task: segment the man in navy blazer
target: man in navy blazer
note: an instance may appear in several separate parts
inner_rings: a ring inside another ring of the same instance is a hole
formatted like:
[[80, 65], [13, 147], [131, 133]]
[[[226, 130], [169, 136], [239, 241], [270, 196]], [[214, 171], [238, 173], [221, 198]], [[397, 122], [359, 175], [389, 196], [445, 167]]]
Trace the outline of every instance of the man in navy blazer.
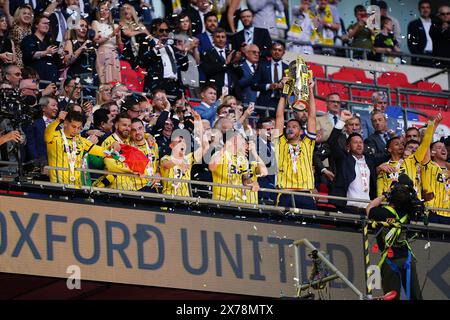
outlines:
[[267, 29], [254, 27], [253, 24], [253, 14], [250, 9], [246, 9], [240, 12], [240, 18], [243, 24], [244, 29], [238, 32], [233, 36], [232, 41], [232, 47], [236, 50], [240, 50], [243, 45], [256, 44], [259, 48], [261, 52], [261, 56], [263, 59], [270, 55], [270, 51], [272, 44], [272, 40], [269, 33]]
[[46, 163], [47, 161], [47, 150], [44, 138], [44, 132], [47, 126], [56, 119], [58, 112], [58, 103], [55, 97], [51, 96], [44, 96], [39, 99], [39, 104], [42, 110], [42, 116], [35, 120], [32, 125], [28, 127], [26, 131], [27, 141], [26, 145], [27, 157], [28, 160], [37, 160]]
[[285, 45], [281, 42], [274, 42], [271, 49], [272, 60], [263, 62], [260, 65], [255, 74], [253, 90], [261, 92], [257, 99], [256, 105], [268, 106], [272, 117], [275, 113], [275, 109], [279, 100], [283, 86], [281, 82], [285, 74], [285, 71], [288, 70], [288, 65], [282, 62], [281, 60], [285, 52]]
[[200, 54], [202, 54], [213, 47], [213, 34], [216, 29], [217, 29], [218, 25], [218, 19], [217, 14], [213, 11], [206, 14], [205, 14], [204, 18], [204, 22], [206, 30], [206, 31], [198, 35], [199, 44], [198, 49]]
[[239, 91], [239, 87], [235, 85], [237, 78], [242, 77], [242, 71], [239, 65], [239, 61], [241, 57], [241, 51], [230, 51], [226, 49], [227, 39], [225, 30], [221, 28], [217, 28], [215, 31], [213, 36], [214, 46], [203, 54], [201, 57], [201, 62], [200, 67], [206, 76], [207, 81], [214, 82], [219, 96], [222, 92], [222, 87], [228, 87], [230, 94], [232, 89]]
[[251, 102], [256, 103], [257, 97], [258, 92], [253, 89], [252, 87], [254, 83], [254, 76], [258, 67], [260, 58], [260, 50], [256, 44], [252, 44], [245, 47], [243, 51], [245, 58], [241, 63], [242, 73], [242, 77], [238, 80], [238, 84], [240, 88], [240, 94], [238, 97], [245, 105]]
[[[433, 42], [429, 32], [433, 29], [436, 28], [433, 20], [431, 17], [431, 5], [430, 0], [421, 0], [418, 5], [420, 16], [418, 19], [411, 21], [408, 25], [408, 45], [409, 51], [413, 54], [427, 55], [431, 56], [433, 52]], [[433, 61], [429, 59], [412, 58], [412, 63], [418, 65], [433, 66]]]

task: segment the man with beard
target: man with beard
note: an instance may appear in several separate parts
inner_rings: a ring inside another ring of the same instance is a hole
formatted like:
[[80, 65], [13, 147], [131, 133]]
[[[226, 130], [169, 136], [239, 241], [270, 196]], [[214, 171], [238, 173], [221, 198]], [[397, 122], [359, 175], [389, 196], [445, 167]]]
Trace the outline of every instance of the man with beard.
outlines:
[[383, 165], [377, 179], [377, 192], [378, 196], [390, 190], [392, 183], [398, 181], [399, 174], [403, 173], [407, 175], [411, 180], [420, 200], [421, 198], [421, 166], [429, 162], [430, 156], [428, 152], [427, 152], [432, 139], [435, 127], [438, 125], [442, 118], [441, 114], [438, 114], [434, 120], [429, 120], [422, 142], [415, 152], [407, 156], [403, 153], [405, 149], [400, 137], [395, 137], [389, 140], [387, 144], [387, 151], [391, 154], [391, 159]]
[[[421, 174], [423, 194], [426, 201], [425, 204], [426, 206], [449, 209], [450, 205], [450, 174], [448, 169], [447, 156], [447, 150], [445, 144], [440, 141], [432, 143], [430, 148], [432, 161], [428, 162], [422, 169]], [[437, 210], [432, 210], [429, 215], [429, 222], [436, 223], [450, 224], [450, 212]]]
[[[145, 133], [145, 127], [143, 121], [137, 118], [134, 118], [131, 123], [131, 130], [130, 135], [131, 141], [131, 145], [139, 149], [149, 160], [146, 168], [145, 175], [152, 176], [160, 176], [159, 167], [158, 165], [159, 161], [158, 146], [153, 136]], [[130, 177], [134, 190], [149, 192], [157, 192], [157, 187], [159, 184], [159, 180], [155, 179], [150, 179], [138, 177]]]
[[[131, 117], [126, 113], [121, 113], [116, 116], [114, 124], [114, 132], [104, 140], [101, 146], [105, 149], [109, 149], [112, 144], [125, 144], [129, 145], [130, 143]], [[97, 187], [103, 187], [114, 188], [124, 190], [130, 190], [128, 186], [129, 184], [128, 177], [111, 175], [107, 175], [101, 177], [95, 181], [93, 185]], [[114, 172], [132, 173], [132, 171], [124, 167], [123, 162], [113, 157], [105, 159], [104, 163], [106, 170]]]
[[[312, 162], [316, 136], [316, 109], [314, 97], [310, 95], [308, 112], [307, 129], [303, 130], [299, 121], [293, 118], [287, 122], [285, 135], [283, 134], [284, 128], [284, 115], [286, 103], [286, 96], [280, 98], [276, 112], [276, 118], [275, 129], [278, 130], [275, 142], [278, 168], [277, 185], [278, 189], [306, 192], [310, 193], [314, 188], [314, 176]], [[292, 207], [310, 209], [315, 209], [316, 207], [313, 197], [304, 196], [293, 196], [286, 194], [279, 194], [277, 206]], [[314, 83], [311, 79], [308, 85], [309, 90], [313, 90]]]
[[110, 136], [106, 138], [102, 144], [102, 148], [108, 148], [112, 143], [117, 142], [121, 144], [129, 144], [130, 142], [129, 136], [131, 127], [131, 120], [130, 116], [126, 113], [120, 113], [115, 117], [114, 127], [115, 131]]

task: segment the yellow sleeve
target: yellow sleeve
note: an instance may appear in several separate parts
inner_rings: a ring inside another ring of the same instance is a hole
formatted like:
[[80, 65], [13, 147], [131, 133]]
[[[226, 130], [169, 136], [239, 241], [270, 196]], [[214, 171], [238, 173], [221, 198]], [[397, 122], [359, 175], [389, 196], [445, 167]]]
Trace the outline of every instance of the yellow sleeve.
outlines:
[[432, 125], [428, 125], [425, 131], [425, 133], [422, 141], [418, 148], [414, 154], [415, 159], [416, 159], [419, 163], [423, 161], [426, 155], [428, 149], [431, 143], [434, 130], [434, 122], [433, 120]]
[[377, 196], [381, 196], [384, 191], [384, 173], [382, 172], [380, 172], [377, 177]]
[[45, 130], [44, 135], [45, 142], [47, 143], [51, 141], [56, 130], [56, 129], [61, 122], [60, 119], [57, 119], [50, 124], [48, 126]]
[[81, 137], [82, 143], [83, 141], [84, 151], [92, 155], [98, 156], [101, 157], [105, 157], [104, 148], [101, 147], [92, 143], [91, 141], [85, 138]]
[[107, 171], [122, 173], [133, 173], [125, 164], [124, 162], [119, 161], [112, 158], [105, 158], [104, 161]]

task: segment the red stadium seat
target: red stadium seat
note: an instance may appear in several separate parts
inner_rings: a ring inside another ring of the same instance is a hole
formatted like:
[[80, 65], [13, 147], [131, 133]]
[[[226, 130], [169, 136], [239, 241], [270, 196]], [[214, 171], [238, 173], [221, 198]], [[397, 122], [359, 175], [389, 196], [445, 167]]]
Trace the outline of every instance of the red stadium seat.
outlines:
[[320, 78], [326, 78], [325, 76], [325, 72], [323, 66], [315, 64], [310, 62], [306, 62], [306, 65], [307, 63], [309, 69], [312, 71], [313, 75], [313, 77]]
[[[343, 72], [345, 73], [338, 71], [340, 72], [335, 73], [330, 76], [331, 79], [336, 80], [349, 82], [353, 83], [357, 83], [358, 80], [354, 74]], [[356, 88], [352, 88], [352, 96], [359, 96], [359, 92], [360, 90]], [[339, 84], [344, 87], [345, 94], [349, 95], [349, 89], [342, 84]]]
[[417, 83], [417, 88], [423, 90], [438, 92], [441, 92], [442, 90], [441, 86], [439, 84], [432, 82], [434, 83], [429, 82], [421, 81]]
[[317, 93], [319, 97], [325, 97], [330, 93], [332, 92], [328, 84], [328, 82], [321, 81], [317, 81], [316, 83], [317, 87]]
[[354, 76], [356, 79], [362, 83], [371, 84], [373, 84], [373, 80], [366, 77], [365, 71], [361, 69], [354, 68], [348, 67], [342, 67], [339, 72], [340, 73], [350, 74]]
[[406, 75], [404, 73], [398, 72], [385, 72], [376, 80], [378, 80], [378, 84], [381, 85], [388, 86], [394, 88], [398, 87], [405, 88], [411, 88], [416, 89], [417, 87], [409, 82]]

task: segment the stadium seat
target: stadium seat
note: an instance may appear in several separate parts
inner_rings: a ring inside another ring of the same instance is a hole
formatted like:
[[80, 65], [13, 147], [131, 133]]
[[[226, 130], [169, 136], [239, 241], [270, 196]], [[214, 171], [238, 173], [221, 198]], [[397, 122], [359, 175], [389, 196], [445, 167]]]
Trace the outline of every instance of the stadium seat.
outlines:
[[319, 97], [325, 97], [330, 93], [332, 92], [328, 84], [328, 82], [321, 81], [317, 81], [316, 83], [317, 87], [317, 93]]
[[120, 62], [121, 70], [122, 82], [127, 86], [129, 90], [142, 92], [143, 91], [145, 75], [145, 70], [139, 67], [135, 69], [132, 68], [130, 64], [126, 61], [121, 60]]
[[436, 83], [432, 82], [434, 83], [423, 81], [421, 81], [417, 83], [417, 88], [421, 90], [424, 90], [438, 92], [442, 92], [442, 89], [440, 85]]
[[404, 73], [398, 72], [384, 72], [377, 80], [379, 85], [380, 85], [388, 86], [394, 88], [398, 87], [405, 88], [409, 88], [416, 89], [417, 87], [409, 82], [406, 75]]
[[[331, 75], [330, 74], [330, 78], [334, 80], [344, 81], [348, 82], [357, 83], [358, 80], [354, 74], [344, 72], [340, 72], [340, 71]], [[359, 96], [359, 93], [360, 89], [356, 88], [352, 88], [352, 97]], [[343, 84], [342, 86], [344, 86], [345, 94], [349, 94], [349, 91], [347, 86], [346, 88]]]
[[353, 75], [356, 79], [362, 83], [371, 84], [373, 84], [373, 80], [366, 77], [365, 71], [361, 69], [354, 68], [348, 67], [342, 67], [339, 72], [340, 73], [349, 74]]
[[312, 71], [313, 75], [313, 77], [320, 78], [326, 78], [323, 66], [309, 62], [306, 62], [306, 65], [307, 63], [309, 69]]

